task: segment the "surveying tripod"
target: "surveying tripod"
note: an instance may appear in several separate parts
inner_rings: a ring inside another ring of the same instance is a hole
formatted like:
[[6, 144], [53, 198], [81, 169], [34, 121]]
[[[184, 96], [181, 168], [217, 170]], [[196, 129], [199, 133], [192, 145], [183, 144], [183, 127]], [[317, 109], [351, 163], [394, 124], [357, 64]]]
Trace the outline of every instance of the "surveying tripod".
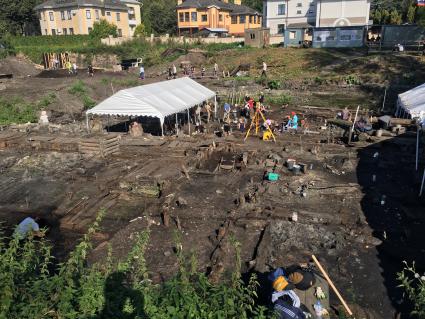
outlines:
[[251, 121], [250, 126], [248, 130], [244, 140], [246, 141], [254, 127], [255, 125], [255, 133], [257, 136], [261, 126], [260, 124], [261, 118], [264, 122], [264, 124], [266, 128], [266, 132], [263, 135], [263, 140], [267, 141], [273, 138], [274, 142], [276, 142], [276, 139], [272, 131], [267, 123], [267, 121], [263, 114], [261, 110], [261, 104], [257, 103], [256, 109], [254, 117]]

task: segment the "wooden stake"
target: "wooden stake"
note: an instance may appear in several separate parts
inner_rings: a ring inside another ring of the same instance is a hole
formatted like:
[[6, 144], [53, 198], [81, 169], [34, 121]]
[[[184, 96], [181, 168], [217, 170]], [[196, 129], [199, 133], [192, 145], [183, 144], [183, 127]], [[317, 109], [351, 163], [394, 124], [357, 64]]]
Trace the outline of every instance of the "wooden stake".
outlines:
[[349, 316], [352, 316], [353, 314], [352, 312], [343, 298], [335, 286], [333, 282], [330, 278], [327, 273], [322, 266], [318, 260], [315, 255], [312, 255], [312, 258], [315, 263], [318, 267], [321, 272], [339, 299], [343, 305]]

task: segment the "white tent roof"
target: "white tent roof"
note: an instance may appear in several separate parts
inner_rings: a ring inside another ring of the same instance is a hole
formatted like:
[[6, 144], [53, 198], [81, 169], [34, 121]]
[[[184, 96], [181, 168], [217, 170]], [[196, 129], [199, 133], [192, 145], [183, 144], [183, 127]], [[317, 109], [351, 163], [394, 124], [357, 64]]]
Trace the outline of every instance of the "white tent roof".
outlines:
[[104, 115], [129, 116], [141, 116], [158, 117], [162, 123], [165, 117], [183, 111], [214, 97], [217, 94], [193, 80], [187, 77], [145, 85], [122, 90], [110, 97], [86, 112], [87, 114]]
[[414, 118], [424, 116], [425, 112], [425, 83], [413, 89], [399, 95], [398, 100], [398, 108], [404, 109], [408, 113]]

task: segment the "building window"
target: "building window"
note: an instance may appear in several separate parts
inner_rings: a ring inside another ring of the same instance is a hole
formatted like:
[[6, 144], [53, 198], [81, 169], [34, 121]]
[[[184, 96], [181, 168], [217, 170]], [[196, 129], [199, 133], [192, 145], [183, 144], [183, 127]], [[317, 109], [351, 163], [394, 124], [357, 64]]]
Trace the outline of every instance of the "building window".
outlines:
[[106, 13], [107, 14], [105, 15], [110, 17], [111, 16], [111, 12], [107, 11]]
[[89, 33], [93, 30], [92, 27], [88, 27], [88, 33]]
[[290, 31], [289, 35], [289, 39], [293, 40], [296, 39], [296, 31]]
[[221, 13], [219, 16], [219, 21], [222, 22], [223, 20], [223, 16]]
[[69, 28], [69, 33], [70, 35], [74, 35], [74, 29], [73, 28]]
[[297, 3], [297, 7], [302, 7], [302, 3]]
[[45, 35], [49, 34], [48, 33], [48, 30], [46, 28], [45, 30]]
[[285, 15], [286, 13], [286, 5], [284, 4], [279, 4], [278, 7], [278, 15]]
[[254, 24], [257, 24], [257, 16], [254, 16]]
[[117, 21], [121, 21], [120, 17], [120, 13], [116, 13], [116, 19]]
[[191, 21], [196, 22], [197, 22], [197, 12], [192, 12], [191, 15]]
[[67, 19], [70, 20], [72, 19], [72, 15], [71, 10], [68, 10], [67, 13]]
[[66, 35], [67, 35], [67, 29], [65, 28], [63, 28], [63, 34]]
[[297, 14], [302, 14], [302, 11], [301, 10], [297, 10]]
[[65, 11], [61, 11], [61, 20], [65, 20]]
[[190, 21], [190, 16], [189, 12], [185, 12], [184, 16], [185, 14], [185, 21], [188, 22]]
[[86, 10], [86, 17], [87, 19], [91, 19], [91, 11], [90, 10]]
[[240, 15], [240, 19], [238, 20], [240, 20], [240, 24], [244, 24], [246, 21], [246, 16], [244, 15]]
[[251, 40], [254, 40], [255, 38], [255, 33], [251, 33], [250, 36]]
[[208, 16], [206, 15], [201, 15], [201, 21], [203, 22], [207, 22], [208, 20]]
[[249, 23], [252, 24], [253, 22], [253, 16], [249, 16]]
[[232, 16], [231, 19], [231, 24], [237, 24], [237, 16]]
[[52, 35], [55, 36], [56, 34], [56, 30], [54, 29], [52, 29]]
[[49, 17], [50, 21], [54, 21], [54, 13], [53, 12], [49, 12]]
[[43, 20], [43, 16], [42, 12], [39, 12], [39, 20]]
[[96, 20], [99, 20], [100, 19], [99, 10], [95, 10], [95, 14]]
[[310, 14], [314, 14], [314, 10], [311, 9], [307, 12]]
[[285, 24], [278, 24], [277, 29], [278, 27], [278, 34], [284, 34], [285, 32]]
[[117, 32], [119, 37], [122, 37], [122, 29], [118, 29]]
[[184, 22], [184, 15], [181, 11], [179, 14], [179, 22]]

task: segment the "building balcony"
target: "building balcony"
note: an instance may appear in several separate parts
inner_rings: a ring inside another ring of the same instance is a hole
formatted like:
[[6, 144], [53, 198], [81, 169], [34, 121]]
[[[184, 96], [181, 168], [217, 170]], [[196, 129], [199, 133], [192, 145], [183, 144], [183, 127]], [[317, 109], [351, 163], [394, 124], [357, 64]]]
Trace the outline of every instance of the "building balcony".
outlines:
[[132, 26], [136, 26], [137, 24], [137, 20], [133, 19], [130, 19], [129, 21], [129, 25]]

